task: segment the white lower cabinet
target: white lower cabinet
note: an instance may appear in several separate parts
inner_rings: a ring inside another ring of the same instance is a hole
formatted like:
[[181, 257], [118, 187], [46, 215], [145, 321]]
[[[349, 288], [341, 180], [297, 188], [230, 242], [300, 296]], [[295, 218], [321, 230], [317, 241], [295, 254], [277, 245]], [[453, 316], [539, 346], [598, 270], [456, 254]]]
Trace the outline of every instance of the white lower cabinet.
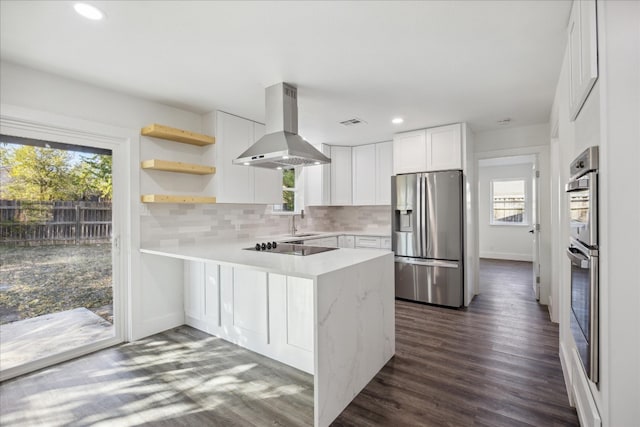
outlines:
[[196, 328], [309, 373], [313, 374], [314, 320], [313, 280], [209, 263], [190, 261], [184, 261], [185, 281], [185, 323]]
[[342, 235], [338, 237], [338, 247], [341, 248], [355, 248], [355, 240], [354, 236], [350, 235]]
[[201, 286], [200, 284], [204, 284], [205, 278], [205, 264], [198, 262], [185, 262], [184, 267], [184, 306], [185, 316], [193, 319], [197, 321], [202, 321], [204, 316], [204, 304], [205, 286]]
[[381, 248], [381, 239], [378, 237], [356, 236], [355, 239], [355, 248], [374, 248], [378, 249]]
[[317, 239], [305, 240], [304, 240], [303, 244], [309, 246], [332, 247], [339, 247], [338, 242], [338, 237], [336, 236], [332, 236], [330, 237], [326, 237]]

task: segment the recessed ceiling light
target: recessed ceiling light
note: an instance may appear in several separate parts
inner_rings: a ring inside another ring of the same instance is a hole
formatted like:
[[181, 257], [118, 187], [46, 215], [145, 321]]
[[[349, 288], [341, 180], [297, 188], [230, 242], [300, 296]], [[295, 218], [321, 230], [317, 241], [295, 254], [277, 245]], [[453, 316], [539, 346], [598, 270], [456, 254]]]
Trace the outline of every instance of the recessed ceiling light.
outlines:
[[404, 119], [400, 117], [395, 117], [397, 118], [393, 118], [392, 121], [393, 124], [400, 124], [404, 122]]
[[104, 13], [99, 9], [94, 6], [84, 3], [75, 3], [74, 6], [75, 11], [80, 15], [88, 19], [93, 20], [100, 20], [104, 18]]
[[286, 159], [284, 160], [289, 159], [289, 156], [285, 155], [284, 155], [283, 154], [282, 159]]
[[277, 170], [282, 170], [282, 167], [276, 167]]
[[247, 166], [251, 165], [250, 164], [249, 162], [244, 162], [243, 164]]

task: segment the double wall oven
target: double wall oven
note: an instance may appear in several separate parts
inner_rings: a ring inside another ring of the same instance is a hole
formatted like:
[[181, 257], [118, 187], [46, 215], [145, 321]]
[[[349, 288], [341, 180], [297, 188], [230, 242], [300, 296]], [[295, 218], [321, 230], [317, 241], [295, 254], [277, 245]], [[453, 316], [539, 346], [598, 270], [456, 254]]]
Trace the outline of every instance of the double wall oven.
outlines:
[[590, 380], [597, 384], [599, 380], [599, 326], [598, 229], [598, 147], [590, 147], [579, 155], [570, 165], [570, 179], [566, 186], [568, 201], [570, 225], [570, 236], [567, 254], [571, 263], [571, 311], [570, 326], [581, 361]]

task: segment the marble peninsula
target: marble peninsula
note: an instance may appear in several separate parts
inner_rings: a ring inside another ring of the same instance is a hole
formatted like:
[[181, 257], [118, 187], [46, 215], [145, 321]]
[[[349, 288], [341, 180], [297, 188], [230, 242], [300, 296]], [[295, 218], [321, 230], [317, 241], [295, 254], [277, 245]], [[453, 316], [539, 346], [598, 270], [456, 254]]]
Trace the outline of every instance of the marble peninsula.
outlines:
[[390, 359], [395, 353], [394, 262], [393, 252], [386, 250], [344, 248], [308, 256], [299, 256], [242, 250], [255, 244], [247, 241], [201, 243], [141, 249], [143, 256], [153, 258], [155, 264], [169, 258], [182, 261], [184, 284], [184, 323], [309, 373], [314, 376], [314, 423], [316, 427], [328, 426]]

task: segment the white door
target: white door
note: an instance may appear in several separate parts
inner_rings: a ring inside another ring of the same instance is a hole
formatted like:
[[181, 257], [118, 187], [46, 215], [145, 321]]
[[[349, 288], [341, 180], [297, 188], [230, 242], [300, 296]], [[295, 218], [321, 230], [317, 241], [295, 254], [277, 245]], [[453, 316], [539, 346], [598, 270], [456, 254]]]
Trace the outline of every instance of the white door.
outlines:
[[532, 212], [531, 227], [530, 232], [532, 235], [533, 270], [533, 289], [536, 300], [540, 300], [540, 240], [539, 236], [540, 232], [539, 220], [540, 216], [539, 205], [539, 169], [538, 169], [537, 161], [533, 164], [532, 173], [531, 206]]
[[[0, 374], [1, 381], [77, 357], [122, 342], [124, 329], [125, 286], [122, 282], [121, 271], [125, 271], [128, 243], [120, 239], [127, 208], [128, 163], [125, 148], [127, 140], [105, 135], [85, 133], [81, 130], [67, 131], [42, 122], [34, 132], [0, 120], [4, 135], [0, 136], [3, 155], [11, 156], [21, 152], [20, 161], [10, 163], [41, 171], [58, 163], [58, 181], [51, 181], [38, 190], [50, 194], [49, 200], [39, 200], [20, 189], [11, 197], [22, 210], [22, 200], [29, 201], [23, 207], [29, 214], [16, 213], [25, 221], [11, 222], [18, 229], [26, 232], [3, 234], [0, 244], [9, 243], [11, 236], [16, 236], [17, 243], [10, 258], [5, 252], [0, 268], [0, 282], [7, 283], [15, 297], [3, 309], [12, 315], [11, 319], [2, 319]], [[90, 170], [97, 181], [88, 186], [69, 179], [78, 170]], [[23, 275], [11, 275], [11, 281], [4, 282], [11, 268], [22, 271]], [[30, 173], [14, 178], [14, 183], [29, 182]], [[31, 219], [42, 217], [35, 228]], [[55, 290], [42, 292], [53, 285]], [[21, 303], [28, 296], [28, 304]]]

